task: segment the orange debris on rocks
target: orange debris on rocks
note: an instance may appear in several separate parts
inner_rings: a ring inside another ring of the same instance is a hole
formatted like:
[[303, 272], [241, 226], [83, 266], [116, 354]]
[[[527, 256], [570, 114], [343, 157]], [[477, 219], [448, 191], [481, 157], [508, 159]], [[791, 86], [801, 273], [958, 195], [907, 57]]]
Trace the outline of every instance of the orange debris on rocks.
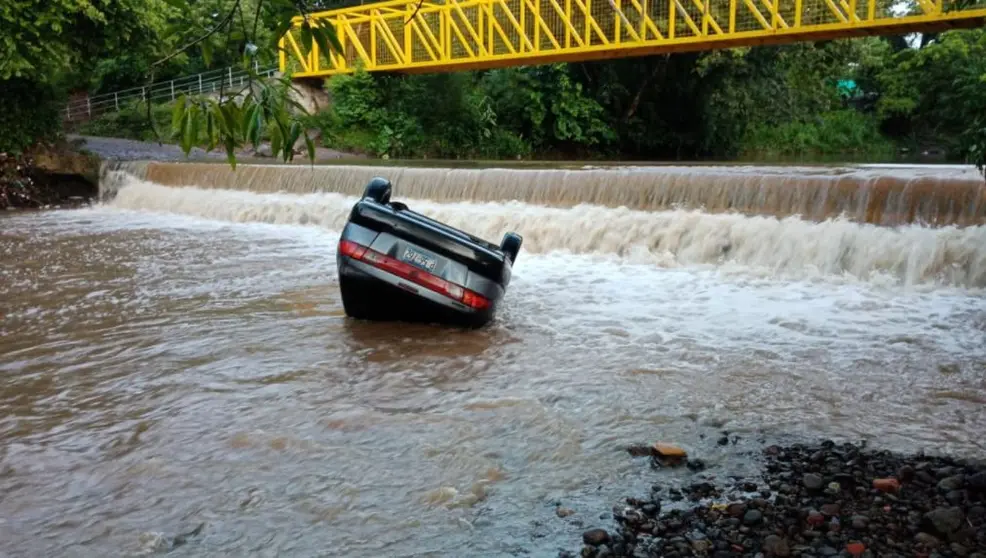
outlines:
[[662, 465], [672, 467], [678, 466], [687, 460], [687, 454], [682, 448], [668, 443], [658, 442], [651, 447], [651, 451], [654, 456], [654, 459], [661, 463]]
[[687, 453], [680, 447], [670, 444], [659, 442], [653, 445], [652, 449], [655, 455], [666, 458], [682, 459], [687, 457]]
[[878, 490], [885, 492], [896, 492], [900, 487], [899, 481], [895, 478], [887, 478], [883, 479], [874, 479], [873, 483], [873, 487]]
[[857, 542], [847, 544], [847, 550], [851, 555], [856, 556], [860, 556], [865, 550], [865, 545], [861, 543]]

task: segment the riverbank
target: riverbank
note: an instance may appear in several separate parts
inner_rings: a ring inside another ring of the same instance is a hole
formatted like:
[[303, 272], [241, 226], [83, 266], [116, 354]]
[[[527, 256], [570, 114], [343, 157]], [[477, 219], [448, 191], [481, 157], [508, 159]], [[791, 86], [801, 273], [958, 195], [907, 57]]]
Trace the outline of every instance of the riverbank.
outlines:
[[81, 150], [73, 143], [61, 141], [56, 143], [40, 143], [20, 155], [0, 153], [0, 209], [34, 209], [54, 206], [59, 207], [84, 205], [98, 194], [98, 182], [100, 162], [99, 157]]
[[[745, 457], [762, 464], [761, 476], [717, 478], [695, 455], [675, 460], [675, 448], [664, 446], [630, 448], [631, 458], [647, 458], [655, 470], [651, 494], [631, 496], [613, 508], [613, 526], [592, 526], [584, 532], [581, 557], [643, 557], [712, 556], [720, 558], [739, 556], [953, 556], [975, 558], [986, 557], [986, 463], [920, 454], [906, 455], [869, 449], [864, 445], [826, 441], [812, 444], [770, 445]], [[721, 447], [736, 443], [725, 434], [715, 442]], [[560, 557], [576, 557], [574, 552], [561, 551]], [[569, 511], [560, 507], [558, 516], [565, 516]], [[674, 471], [687, 470], [684, 477]]]
[[[100, 165], [104, 161], [147, 161], [170, 162], [188, 161], [225, 163], [226, 153], [219, 151], [208, 152], [196, 147], [186, 156], [177, 145], [118, 138], [69, 135], [60, 141], [38, 144], [19, 156], [0, 152], [0, 209], [33, 209], [49, 207], [84, 206], [98, 195]], [[268, 163], [275, 160], [269, 152], [269, 146], [264, 144], [255, 150], [251, 147], [242, 149], [237, 153], [238, 161], [245, 163]], [[343, 159], [361, 159], [365, 157], [320, 147], [316, 151], [316, 162], [324, 162]]]

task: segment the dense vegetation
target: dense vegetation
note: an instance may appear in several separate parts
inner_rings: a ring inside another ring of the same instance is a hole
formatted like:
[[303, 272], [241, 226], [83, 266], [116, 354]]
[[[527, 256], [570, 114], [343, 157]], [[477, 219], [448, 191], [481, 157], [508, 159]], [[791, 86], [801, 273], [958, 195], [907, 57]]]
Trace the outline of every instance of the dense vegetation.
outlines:
[[538, 156], [680, 159], [725, 158], [820, 158], [887, 160], [902, 152], [911, 154], [940, 149], [949, 160], [982, 160], [986, 117], [986, 30], [955, 31], [927, 39], [916, 49], [897, 39], [874, 38], [572, 64], [428, 76], [380, 76], [363, 73], [332, 78], [325, 84], [332, 95], [333, 109], [318, 115], [317, 123], [328, 145], [394, 157], [493, 158]]
[[[326, 146], [390, 157], [468, 158], [536, 158], [702, 159], [706, 158], [887, 160], [903, 153], [941, 152], [948, 160], [986, 163], [986, 30], [974, 29], [924, 36], [910, 44], [902, 37], [856, 39], [619, 60], [432, 75], [405, 76], [358, 73], [325, 81], [332, 98], [332, 109], [293, 122], [284, 83], [267, 83], [241, 102], [184, 99], [177, 107], [133, 107], [89, 124], [84, 132], [151, 139], [162, 132], [186, 146], [229, 147], [269, 139], [281, 155], [289, 158], [308, 130], [317, 130]], [[0, 98], [7, 109], [0, 117], [0, 151], [15, 150], [57, 130], [56, 107], [69, 89], [103, 92], [231, 64], [275, 61], [274, 41], [288, 17], [327, 5], [318, 1], [268, 0], [124, 0], [106, 8], [88, 0], [27, 0], [0, 8], [0, 36], [18, 40], [0, 40]], [[334, 37], [315, 35], [327, 49]]]

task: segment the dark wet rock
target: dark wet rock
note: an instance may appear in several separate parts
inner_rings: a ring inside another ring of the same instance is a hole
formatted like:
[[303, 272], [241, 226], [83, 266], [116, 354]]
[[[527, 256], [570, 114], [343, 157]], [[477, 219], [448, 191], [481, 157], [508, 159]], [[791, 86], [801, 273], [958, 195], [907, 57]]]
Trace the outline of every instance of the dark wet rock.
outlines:
[[922, 532], [915, 535], [915, 541], [920, 544], [928, 548], [937, 548], [940, 544], [940, 540], [934, 536], [927, 533]]
[[840, 508], [839, 504], [835, 503], [831, 503], [822, 505], [820, 510], [823, 515], [831, 517], [834, 516], [838, 516], [840, 512]]
[[692, 549], [699, 554], [703, 554], [707, 552], [711, 546], [711, 543], [707, 540], [696, 540], [691, 542]]
[[970, 490], [981, 491], [986, 491], [986, 472], [979, 472], [968, 477], [966, 482], [967, 486]]
[[933, 485], [936, 483], [935, 478], [931, 474], [926, 471], [919, 471], [916, 475], [916, 480], [920, 483], [926, 485]]
[[950, 466], [945, 466], [943, 467], [939, 467], [934, 470], [935, 475], [939, 478], [943, 478], [948, 477], [955, 475], [961, 471], [960, 467]]
[[898, 469], [897, 473], [897, 477], [900, 481], [904, 483], [908, 483], [914, 480], [916, 473], [915, 468], [909, 465], [904, 465]]
[[607, 543], [610, 539], [609, 533], [606, 530], [597, 528], [588, 530], [583, 533], [583, 540], [585, 544], [592, 546], [598, 546]]
[[739, 517], [743, 516], [746, 512], [747, 505], [741, 502], [737, 502], [729, 505], [726, 510], [729, 515], [733, 517]]
[[649, 446], [638, 444], [634, 444], [627, 447], [626, 450], [631, 456], [638, 457], [645, 457], [651, 455], [651, 449]]
[[939, 534], [948, 535], [957, 532], [963, 525], [964, 515], [962, 509], [956, 506], [946, 508], [942, 507], [938, 508], [929, 512], [924, 516], [932, 526]]
[[752, 509], [747, 511], [744, 515], [743, 519], [743, 523], [748, 526], [756, 525], [760, 523], [763, 518], [763, 513], [756, 509]]
[[955, 475], [942, 479], [937, 485], [939, 490], [944, 493], [960, 490], [965, 482], [964, 475]]
[[773, 556], [781, 558], [786, 557], [790, 555], [790, 548], [786, 540], [777, 535], [769, 535], [764, 539], [763, 550], [766, 556]]
[[172, 543], [175, 548], [186, 543], [191, 539], [201, 534], [205, 526], [205, 523], [199, 523], [197, 526], [189, 531], [181, 533], [175, 536]]
[[703, 460], [699, 459], [693, 459], [686, 462], [686, 465], [689, 470], [696, 471], [701, 471], [707, 468], [706, 464]]
[[851, 522], [852, 528], [859, 530], [863, 530], [867, 528], [869, 524], [869, 519], [864, 515], [856, 515], [852, 517]]
[[803, 476], [803, 483], [806, 488], [811, 491], [820, 490], [822, 487], [824, 482], [823, 478], [819, 475], [814, 473], [808, 473]]
[[952, 490], [947, 493], [944, 498], [948, 502], [953, 505], [959, 505], [964, 501], [965, 497], [965, 492], [962, 490]]

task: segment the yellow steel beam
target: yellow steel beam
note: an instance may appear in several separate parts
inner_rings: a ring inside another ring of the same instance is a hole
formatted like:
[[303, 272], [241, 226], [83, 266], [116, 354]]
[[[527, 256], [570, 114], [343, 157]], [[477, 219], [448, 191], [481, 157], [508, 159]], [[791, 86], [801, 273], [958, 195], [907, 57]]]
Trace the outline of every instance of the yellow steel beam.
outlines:
[[438, 0], [419, 4], [413, 0], [392, 0], [309, 15], [312, 25], [334, 27], [343, 49], [343, 53], [320, 53], [315, 44], [301, 44], [300, 17], [280, 42], [280, 70], [300, 79], [350, 73], [360, 64], [367, 70], [416, 73], [482, 69], [554, 62], [610, 59], [653, 54], [916, 32], [929, 32], [986, 25], [986, 0], [957, 9], [954, 0], [914, 0], [910, 13], [894, 14], [895, 0]]

